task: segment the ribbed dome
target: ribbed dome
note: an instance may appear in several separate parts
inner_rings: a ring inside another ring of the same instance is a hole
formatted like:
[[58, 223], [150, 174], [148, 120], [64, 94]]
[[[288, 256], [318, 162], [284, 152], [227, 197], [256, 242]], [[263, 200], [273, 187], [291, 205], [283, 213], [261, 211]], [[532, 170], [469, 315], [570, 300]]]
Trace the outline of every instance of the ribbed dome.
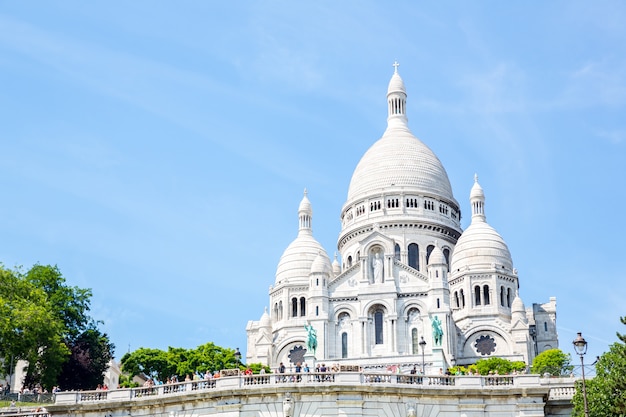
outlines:
[[309, 276], [311, 269], [313, 263], [321, 252], [325, 258], [329, 271], [330, 269], [330, 260], [322, 246], [312, 235], [312, 209], [305, 189], [303, 198], [299, 206], [298, 214], [299, 220], [299, 230], [298, 235], [294, 241], [288, 246], [281, 257], [277, 267], [276, 278], [276, 285], [287, 280], [298, 279], [302, 282], [308, 281]]
[[483, 269], [495, 267], [499, 269], [503, 267], [510, 272], [513, 268], [513, 264], [509, 249], [503, 239], [494, 228], [487, 223], [484, 209], [485, 205], [485, 197], [475, 175], [475, 184], [470, 194], [470, 200], [472, 207], [472, 222], [468, 228], [463, 232], [456, 245], [451, 260], [451, 272], [462, 270], [468, 267], [471, 269]]
[[513, 301], [511, 308], [512, 313], [520, 312], [523, 313], [525, 312], [525, 308], [523, 303], [520, 297], [516, 296]]
[[322, 252], [320, 252], [314, 261], [311, 267], [311, 273], [321, 273], [325, 274], [330, 275], [331, 267], [330, 261], [328, 257]]
[[406, 91], [404, 83], [402, 79], [399, 75], [396, 68], [396, 70], [393, 74], [388, 86], [388, 94], [393, 93], [402, 93], [406, 94]]
[[[301, 232], [298, 236], [285, 250], [279, 261], [276, 274], [276, 284], [290, 279], [299, 278], [303, 280], [307, 280], [311, 271], [313, 263], [320, 253], [325, 251], [320, 243], [315, 240], [311, 234]], [[330, 268], [330, 261], [326, 255], [329, 270]]]
[[429, 260], [429, 265], [438, 265], [445, 264], [447, 263], [445, 259], [445, 257], [442, 251], [439, 247], [435, 245], [430, 255]]
[[395, 71], [389, 84], [388, 93], [388, 126], [382, 137], [369, 148], [361, 159], [354, 171], [349, 187], [347, 201], [349, 203], [372, 194], [380, 194], [383, 189], [387, 192], [394, 189], [402, 188], [405, 192], [409, 192], [443, 198], [445, 200], [455, 202], [447, 173], [437, 156], [422, 142], [413, 135], [407, 126], [406, 109], [406, 95], [403, 82], [399, 74]]
[[433, 152], [422, 142], [414, 136], [406, 126], [388, 128], [381, 139], [372, 145], [360, 160], [354, 172], [350, 183], [347, 200], [352, 201], [373, 194], [379, 194], [384, 189], [402, 188], [406, 191], [432, 196], [442, 197], [446, 200], [456, 202], [453, 196], [449, 179], [443, 165]]
[[260, 319], [259, 321], [259, 325], [261, 328], [266, 327], [271, 327], [271, 322], [270, 317], [267, 311], [267, 307], [266, 307], [263, 314]]

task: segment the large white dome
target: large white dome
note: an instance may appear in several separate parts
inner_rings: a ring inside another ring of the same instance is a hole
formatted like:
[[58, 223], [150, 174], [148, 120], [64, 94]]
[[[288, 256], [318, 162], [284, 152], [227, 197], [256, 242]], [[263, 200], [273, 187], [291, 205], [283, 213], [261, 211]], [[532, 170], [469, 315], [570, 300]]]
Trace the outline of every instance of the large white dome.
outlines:
[[347, 203], [372, 195], [380, 194], [383, 189], [387, 192], [393, 189], [442, 199], [451, 202], [458, 206], [453, 196], [447, 173], [440, 161], [430, 148], [413, 135], [407, 125], [408, 121], [406, 114], [406, 89], [396, 69], [389, 83], [387, 95], [388, 109], [388, 126], [382, 137], [369, 148], [363, 156], [354, 171], [349, 187]]
[[383, 189], [388, 190], [398, 188], [428, 196], [440, 197], [448, 201], [455, 201], [448, 176], [441, 162], [429, 148], [412, 134], [407, 126], [398, 125], [388, 127], [382, 138], [372, 145], [361, 159], [353, 173], [349, 188], [347, 201], [351, 202], [369, 195], [381, 193]]

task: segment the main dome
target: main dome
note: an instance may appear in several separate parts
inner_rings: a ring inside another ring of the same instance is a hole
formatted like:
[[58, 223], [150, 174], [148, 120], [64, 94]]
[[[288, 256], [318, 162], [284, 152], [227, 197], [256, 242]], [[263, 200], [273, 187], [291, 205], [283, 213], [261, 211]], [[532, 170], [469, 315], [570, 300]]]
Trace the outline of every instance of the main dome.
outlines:
[[407, 125], [406, 110], [406, 93], [403, 81], [399, 75], [396, 69], [390, 81], [387, 94], [388, 108], [388, 126], [382, 137], [370, 147], [361, 159], [354, 171], [349, 187], [347, 199], [348, 203], [372, 195], [380, 194], [382, 190], [401, 189], [405, 192], [415, 193], [445, 200], [456, 203], [447, 173], [440, 161], [430, 148], [413, 135]]
[[402, 188], [406, 191], [414, 192], [424, 195], [443, 198], [448, 201], [455, 201], [448, 176], [441, 162], [431, 150], [422, 142], [414, 136], [406, 126], [402, 127], [398, 126], [386, 130], [382, 138], [372, 145], [361, 159], [354, 171], [349, 187], [347, 201], [353, 201], [374, 194], [380, 194], [383, 189]]

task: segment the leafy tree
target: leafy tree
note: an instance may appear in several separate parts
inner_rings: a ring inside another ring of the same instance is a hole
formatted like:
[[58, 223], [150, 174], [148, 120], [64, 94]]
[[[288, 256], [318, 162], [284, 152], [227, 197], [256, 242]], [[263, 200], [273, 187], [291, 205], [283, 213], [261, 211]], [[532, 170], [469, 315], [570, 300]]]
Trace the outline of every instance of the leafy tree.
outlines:
[[262, 368], [263, 369], [264, 369], [267, 374], [271, 373], [271, 369], [267, 366], [260, 363], [251, 363], [246, 365], [252, 370], [253, 374], [259, 374]]
[[536, 356], [533, 361], [531, 372], [539, 375], [549, 374], [553, 376], [558, 376], [570, 374], [574, 367], [570, 364], [571, 360], [571, 356], [558, 349], [551, 349], [543, 352]]
[[54, 384], [61, 366], [69, 353], [63, 339], [64, 326], [48, 300], [45, 292], [17, 273], [0, 267], [0, 326], [0, 357], [13, 359], [5, 361], [4, 374], [12, 372], [8, 367], [21, 358], [29, 362], [28, 373], [31, 379], [50, 387]]
[[137, 387], [140, 385], [136, 382], [132, 381], [132, 377], [122, 374], [119, 378], [119, 386], [122, 388], [132, 388]]
[[[70, 348], [79, 343], [84, 346], [85, 339], [79, 340], [88, 329], [96, 329], [97, 323], [89, 315], [91, 290], [68, 286], [58, 267], [36, 265], [25, 273], [18, 269], [12, 271], [0, 265], [0, 341], [0, 357], [12, 359], [4, 361], [4, 374], [11, 372], [8, 368], [19, 359], [27, 360], [28, 364], [25, 386], [42, 385], [48, 389], [57, 384], [57, 379], [70, 355]], [[109, 359], [104, 350], [100, 351], [93, 345], [91, 359], [98, 363]], [[101, 358], [96, 358], [92, 353], [100, 352], [105, 355]], [[106, 335], [101, 335], [108, 341]]]
[[143, 374], [149, 377], [156, 378], [162, 381], [174, 375], [181, 379], [188, 375], [192, 375], [196, 373], [204, 374], [207, 370], [212, 371], [241, 367], [236, 358], [234, 349], [220, 347], [210, 342], [191, 349], [169, 347], [167, 352], [158, 349], [142, 348], [124, 355], [121, 360], [122, 370], [132, 376]]
[[121, 360], [121, 367], [123, 371], [131, 376], [141, 375], [145, 375], [149, 377], [156, 378], [162, 381], [175, 374], [176, 370], [176, 366], [174, 362], [169, 359], [167, 352], [158, 349], [140, 348], [134, 352], [124, 354]]
[[475, 366], [477, 371], [482, 375], [487, 375], [490, 371], [498, 374], [503, 375], [511, 373], [515, 370], [516, 371], [525, 371], [526, 365], [524, 362], [518, 361], [513, 362], [505, 359], [496, 357], [493, 357], [488, 359], [481, 359], [476, 362]]
[[64, 364], [60, 375], [58, 379], [58, 384], [65, 390], [89, 390], [96, 389], [98, 385], [103, 383], [104, 372], [107, 370], [110, 361], [113, 357], [114, 346], [109, 340], [107, 335], [101, 333], [94, 325], [83, 332], [70, 343], [71, 354], [69, 360]]
[[25, 279], [46, 293], [48, 301], [56, 315], [60, 318], [65, 327], [65, 338], [71, 340], [79, 335], [91, 325], [93, 320], [88, 314], [90, 307], [90, 299], [92, 294], [90, 289], [83, 289], [76, 287], [70, 287], [65, 284], [66, 281], [57, 266], [43, 265], [35, 264], [25, 275]]
[[[604, 353], [596, 363], [596, 376], [592, 379], [586, 381], [586, 389], [588, 402], [589, 414], [595, 417], [622, 417], [626, 415], [626, 335], [617, 333], [619, 341], [611, 345], [609, 351]], [[584, 400], [582, 390], [582, 381], [578, 381], [576, 392], [573, 399], [574, 408], [572, 416], [576, 417], [584, 416]], [[621, 317], [620, 321], [626, 325], [626, 317]]]

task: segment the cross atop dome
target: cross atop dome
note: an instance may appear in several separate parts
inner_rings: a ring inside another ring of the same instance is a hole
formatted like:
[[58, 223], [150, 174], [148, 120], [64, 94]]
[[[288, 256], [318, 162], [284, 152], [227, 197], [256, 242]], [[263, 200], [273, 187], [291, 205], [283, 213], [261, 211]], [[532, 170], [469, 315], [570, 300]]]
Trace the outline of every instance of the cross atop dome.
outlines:
[[392, 65], [394, 68], [394, 73], [397, 73], [398, 71], [398, 66], [400, 65], [396, 59]]

